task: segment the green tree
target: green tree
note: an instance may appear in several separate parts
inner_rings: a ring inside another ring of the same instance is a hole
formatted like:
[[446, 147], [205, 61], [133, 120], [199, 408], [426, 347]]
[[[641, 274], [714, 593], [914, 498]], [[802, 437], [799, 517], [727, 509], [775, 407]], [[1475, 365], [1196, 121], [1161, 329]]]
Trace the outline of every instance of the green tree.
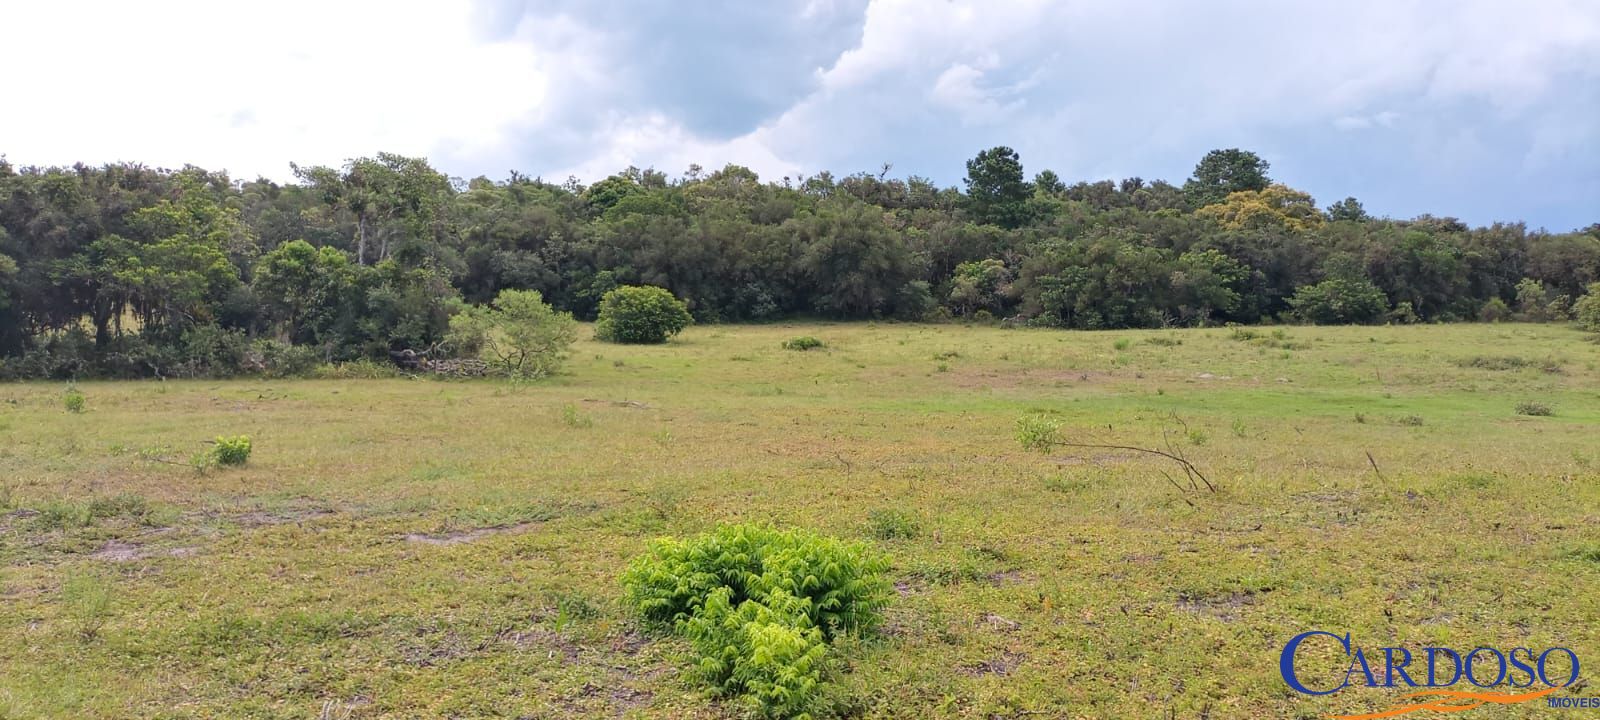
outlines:
[[560, 312], [546, 304], [538, 291], [503, 290], [489, 306], [467, 306], [451, 318], [447, 340], [462, 354], [482, 354], [498, 371], [517, 378], [543, 377], [555, 373], [566, 359], [571, 345], [576, 339], [577, 325], [570, 313]]
[[1233, 148], [1209, 151], [1197, 165], [1191, 177], [1185, 184], [1183, 189], [1191, 205], [1197, 208], [1223, 201], [1232, 193], [1265, 190], [1271, 182], [1267, 172], [1270, 167], [1269, 163], [1252, 152]]
[[1327, 216], [1330, 221], [1337, 222], [1364, 222], [1371, 219], [1360, 202], [1355, 197], [1348, 197], [1330, 205], [1327, 209]]
[[636, 344], [652, 344], [665, 342], [691, 324], [692, 318], [685, 304], [663, 288], [650, 286], [623, 286], [610, 291], [601, 300], [596, 330], [598, 338], [612, 342]]
[[974, 216], [979, 222], [997, 225], [1006, 228], [1016, 228], [1026, 223], [1027, 200], [1033, 190], [1024, 179], [1023, 167], [1017, 152], [1006, 146], [998, 146], [981, 152], [971, 160], [967, 161], [965, 182], [970, 205]]
[[292, 166], [297, 177], [317, 192], [329, 208], [353, 214], [356, 224], [355, 253], [357, 265], [379, 262], [402, 253], [405, 264], [416, 265], [418, 257], [429, 255], [436, 249], [432, 245], [444, 221], [444, 211], [452, 194], [448, 178], [434, 170], [426, 160], [389, 153], [379, 153], [377, 157], [352, 159], [340, 170], [320, 166], [307, 168]]
[[268, 322], [276, 326], [283, 338], [295, 344], [322, 344], [332, 340], [331, 335], [349, 291], [352, 273], [345, 254], [331, 247], [315, 248], [303, 240], [294, 240], [264, 255], [255, 266], [253, 282], [256, 297]]

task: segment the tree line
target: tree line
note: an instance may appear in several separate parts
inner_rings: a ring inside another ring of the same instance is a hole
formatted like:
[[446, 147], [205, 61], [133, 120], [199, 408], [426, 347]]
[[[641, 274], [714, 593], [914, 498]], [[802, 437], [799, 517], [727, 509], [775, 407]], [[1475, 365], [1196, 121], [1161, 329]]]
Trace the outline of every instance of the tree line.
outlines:
[[1083, 329], [1289, 322], [1348, 323], [1571, 319], [1600, 277], [1600, 223], [1564, 234], [1529, 230], [1520, 222], [1472, 228], [1451, 217], [1373, 218], [1351, 197], [1319, 209], [1310, 195], [1274, 181], [1260, 156], [1236, 148], [1209, 152], [1182, 185], [1136, 178], [1067, 184], [1048, 169], [1028, 178], [1016, 151], [996, 146], [967, 161], [964, 189], [882, 172], [836, 177], [829, 173], [764, 182], [747, 167], [691, 168], [680, 178], [633, 167], [587, 186], [513, 174], [505, 180], [448, 178], [423, 159], [383, 153], [335, 167], [294, 167], [296, 182], [234, 181], [227, 174], [193, 167], [170, 171], [131, 163], [24, 168], [0, 162], [0, 377], [171, 376], [300, 371], [321, 363], [385, 358], [391, 350], [440, 347], [463, 308], [490, 303], [502, 290], [535, 290], [553, 306], [590, 320], [607, 292], [626, 285], [662, 286], [684, 302], [697, 322], [750, 322], [798, 316], [984, 321]]

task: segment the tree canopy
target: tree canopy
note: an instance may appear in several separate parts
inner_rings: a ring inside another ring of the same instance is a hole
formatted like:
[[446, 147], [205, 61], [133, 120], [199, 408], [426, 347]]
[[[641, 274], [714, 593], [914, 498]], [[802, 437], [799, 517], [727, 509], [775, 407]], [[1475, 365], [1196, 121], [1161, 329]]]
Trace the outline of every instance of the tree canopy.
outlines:
[[[392, 351], [449, 346], [475, 325], [541, 326], [529, 296], [583, 319], [594, 319], [606, 296], [622, 286], [653, 286], [676, 299], [699, 322], [756, 321], [800, 315], [840, 318], [973, 319], [1074, 328], [1145, 327], [1263, 322], [1430, 322], [1481, 318], [1568, 320], [1600, 279], [1600, 224], [1559, 234], [1513, 222], [1473, 228], [1449, 217], [1374, 218], [1352, 197], [1320, 210], [1311, 195], [1269, 177], [1267, 161], [1240, 148], [1208, 152], [1182, 186], [1136, 177], [1068, 182], [1049, 169], [1027, 178], [1020, 153], [1003, 146], [981, 151], [966, 166], [964, 189], [941, 187], [922, 177], [893, 178], [888, 170], [764, 180], [747, 167], [692, 168], [677, 179], [653, 169], [628, 168], [588, 186], [512, 174], [504, 180], [449, 178], [424, 159], [388, 154], [352, 159], [339, 168], [294, 166], [296, 182], [245, 181], [193, 166], [171, 171], [128, 162], [95, 167], [17, 167], [0, 158], [0, 377], [45, 377], [222, 374], [387, 356]], [[465, 316], [463, 306], [501, 302]]]

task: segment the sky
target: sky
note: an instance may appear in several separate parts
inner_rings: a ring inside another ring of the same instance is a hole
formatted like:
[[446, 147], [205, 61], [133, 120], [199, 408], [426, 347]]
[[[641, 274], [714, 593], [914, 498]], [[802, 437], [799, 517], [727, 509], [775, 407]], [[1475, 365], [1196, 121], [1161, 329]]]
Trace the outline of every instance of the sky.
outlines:
[[995, 144], [1016, 148], [1029, 175], [1049, 168], [1068, 181], [1140, 177], [1181, 182], [1209, 149], [1240, 147], [1264, 156], [1275, 179], [1313, 194], [1321, 206], [1354, 195], [1375, 215], [1406, 218], [1426, 213], [1481, 224], [1509, 220], [1562, 232], [1600, 222], [1600, 1], [1592, 0], [1078, 0], [783, 0], [708, 2], [553, 0], [279, 0], [275, 2], [7, 0], [0, 7], [0, 153], [19, 166], [137, 161], [156, 166], [226, 169], [236, 178], [292, 180], [290, 163], [334, 165], [381, 151], [427, 156], [439, 170], [458, 177], [525, 175], [592, 182], [632, 165], [680, 175], [691, 166], [746, 165], [767, 179], [890, 170], [960, 187], [966, 159]]

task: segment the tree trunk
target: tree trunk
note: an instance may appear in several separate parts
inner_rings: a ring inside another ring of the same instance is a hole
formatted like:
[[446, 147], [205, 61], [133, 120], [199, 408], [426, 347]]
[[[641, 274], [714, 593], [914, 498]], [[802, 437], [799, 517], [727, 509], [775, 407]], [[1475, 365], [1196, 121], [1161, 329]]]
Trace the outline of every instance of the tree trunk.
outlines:
[[367, 243], [367, 220], [365, 215], [358, 215], [358, 233], [357, 256], [358, 265], [365, 265], [365, 251]]

